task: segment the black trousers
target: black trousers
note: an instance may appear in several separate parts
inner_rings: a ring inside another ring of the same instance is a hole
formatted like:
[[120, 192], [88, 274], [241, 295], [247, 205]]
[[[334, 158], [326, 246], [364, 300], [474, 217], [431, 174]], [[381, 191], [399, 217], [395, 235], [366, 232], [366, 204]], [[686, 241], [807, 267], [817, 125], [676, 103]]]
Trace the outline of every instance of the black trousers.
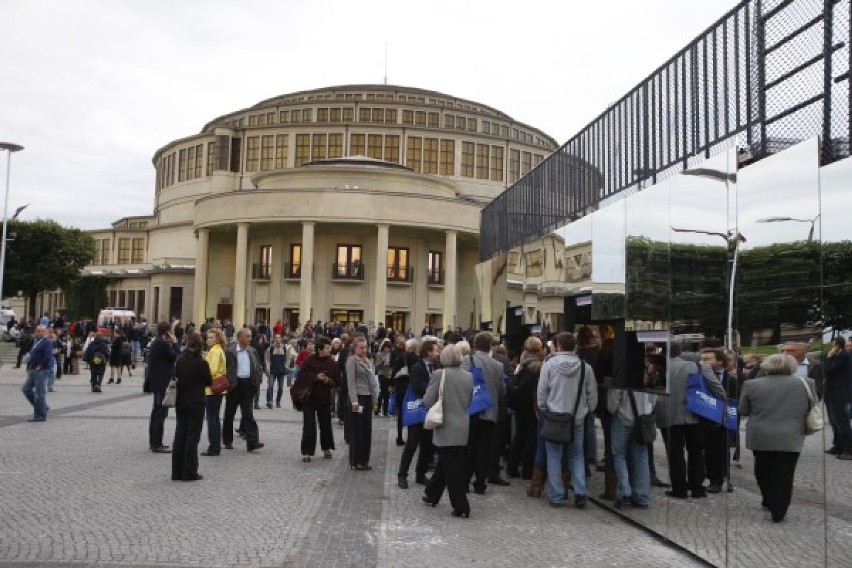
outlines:
[[[688, 490], [697, 491], [703, 491], [703, 483], [705, 476], [704, 440], [705, 434], [705, 427], [703, 423], [696, 424], [677, 425], [669, 427], [668, 444], [670, 475], [673, 493], [684, 495]], [[684, 449], [688, 457], [685, 457]]]
[[799, 452], [758, 451], [754, 449], [753, 454], [755, 458], [754, 469], [755, 477], [762, 495], [762, 505], [768, 507], [774, 521], [778, 522], [784, 519], [791, 501], [795, 471], [796, 466], [799, 456]]
[[508, 448], [511, 442], [511, 420], [507, 413], [505, 418], [497, 421], [492, 432], [492, 440], [491, 459], [489, 475], [495, 477], [499, 477], [502, 468], [500, 464], [501, 457], [505, 455], [508, 459]]
[[389, 377], [380, 376], [379, 379], [380, 387], [380, 391], [377, 403], [374, 412], [376, 415], [381, 414], [387, 417], [388, 413], [388, 406], [390, 398], [390, 389], [391, 381]]
[[259, 432], [257, 424], [253, 416], [253, 405], [255, 392], [250, 383], [246, 381], [239, 381], [235, 388], [229, 388], [226, 398], [223, 422], [222, 440], [225, 445], [231, 445], [233, 441], [233, 424], [236, 410], [239, 406], [241, 413], [240, 429], [245, 436], [247, 444], [251, 445], [259, 442]]
[[526, 414], [519, 413], [515, 415], [515, 434], [511, 446], [507, 469], [513, 475], [521, 467], [521, 477], [527, 479], [531, 477], [535, 458], [537, 439], [537, 422], [534, 414], [530, 413]]
[[406, 444], [402, 455], [398, 472], [398, 476], [407, 477], [411, 462], [415, 453], [419, 446], [419, 452], [415, 470], [416, 476], [426, 475], [428, 465], [434, 453], [434, 448], [432, 442], [433, 431], [424, 429], [423, 424], [408, 426], [408, 432]]
[[403, 402], [409, 383], [407, 375], [396, 379], [394, 395], [396, 397], [397, 411], [396, 419], [397, 425], [397, 440], [401, 440], [403, 428], [402, 419], [402, 414]]
[[152, 409], [149, 422], [149, 444], [151, 449], [156, 449], [163, 446], [164, 427], [165, 421], [168, 415], [168, 407], [163, 407], [162, 402], [165, 395], [165, 391], [153, 392]]
[[721, 485], [725, 478], [729, 478], [729, 458], [728, 437], [727, 430], [720, 425], [709, 425], [706, 430], [704, 448], [705, 446], [706, 474], [711, 484], [716, 484]]
[[309, 402], [303, 404], [302, 410], [303, 416], [303, 429], [301, 443], [301, 454], [311, 456], [315, 455], [317, 439], [317, 423], [319, 423], [320, 437], [320, 446], [323, 451], [328, 450], [335, 449], [334, 440], [331, 423], [331, 410], [329, 404], [323, 404], [315, 405]]
[[470, 513], [470, 507], [466, 493], [466, 464], [467, 446], [453, 446], [451, 447], [438, 447], [438, 460], [435, 472], [425, 489], [425, 494], [428, 500], [438, 504], [446, 487], [452, 508], [461, 513]]
[[198, 472], [198, 446], [204, 421], [205, 408], [204, 403], [182, 405], [178, 403], [175, 409], [176, 423], [172, 452], [172, 480], [192, 479]]
[[371, 395], [360, 395], [357, 400], [362, 408], [362, 412], [357, 412], [351, 411], [351, 403], [349, 415], [351, 424], [351, 431], [350, 435], [351, 439], [349, 450], [350, 465], [368, 465], [370, 460], [371, 446], [372, 415], [373, 401]]
[[105, 371], [105, 365], [90, 365], [90, 371], [91, 375], [90, 382], [93, 386], [101, 386], [103, 379]]
[[468, 472], [467, 480], [473, 479], [473, 483], [476, 488], [485, 489], [491, 462], [491, 457], [493, 445], [493, 435], [495, 423], [476, 416], [470, 418], [469, 440], [468, 447], [469, 451], [467, 465]]

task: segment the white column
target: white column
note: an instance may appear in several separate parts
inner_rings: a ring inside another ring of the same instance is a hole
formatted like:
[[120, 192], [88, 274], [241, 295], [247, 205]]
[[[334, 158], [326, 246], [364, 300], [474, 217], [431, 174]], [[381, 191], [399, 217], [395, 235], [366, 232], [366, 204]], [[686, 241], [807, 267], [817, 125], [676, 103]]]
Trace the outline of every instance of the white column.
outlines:
[[196, 259], [194, 289], [195, 306], [193, 318], [196, 323], [199, 327], [206, 319], [207, 295], [208, 271], [209, 229], [203, 228], [199, 228], [196, 234]]
[[248, 235], [249, 223], [237, 223], [236, 257], [233, 314], [232, 322], [236, 330], [244, 325], [250, 323], [247, 318], [246, 311], [246, 289], [248, 276], [247, 271]]
[[492, 284], [491, 280], [492, 276], [492, 260], [490, 259], [475, 265], [475, 270], [479, 286], [478, 297], [479, 315], [479, 319], [476, 323], [478, 327], [482, 321], [493, 321], [492, 310], [492, 301], [491, 294]]
[[380, 324], [384, 324], [387, 298], [387, 261], [389, 230], [389, 225], [385, 224], [378, 224], [377, 243], [375, 288], [373, 320], [377, 326]]
[[300, 326], [311, 320], [312, 296], [312, 283], [314, 251], [314, 242], [315, 222], [308, 222], [306, 221], [302, 223], [301, 266], [300, 289], [300, 310], [299, 314]]
[[445, 276], [444, 293], [443, 324], [444, 332], [451, 327], [456, 328], [456, 317], [457, 279], [457, 231], [453, 230], [446, 230], [445, 257]]

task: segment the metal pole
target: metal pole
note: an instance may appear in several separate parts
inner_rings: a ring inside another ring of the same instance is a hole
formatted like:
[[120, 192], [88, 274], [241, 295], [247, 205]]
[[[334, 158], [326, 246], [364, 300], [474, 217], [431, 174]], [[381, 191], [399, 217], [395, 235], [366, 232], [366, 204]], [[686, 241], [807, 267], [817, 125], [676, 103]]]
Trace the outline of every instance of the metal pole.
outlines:
[[5, 194], [3, 211], [2, 232], [2, 244], [0, 244], [0, 306], [2, 306], [3, 294], [3, 288], [5, 272], [6, 236], [7, 238], [7, 220], [10, 180], [10, 169], [12, 149], [7, 149], [7, 166], [6, 173]]
[[734, 346], [733, 337], [733, 311], [734, 303], [735, 281], [738, 261], [739, 241], [739, 233], [733, 235], [735, 248], [734, 251], [729, 289], [728, 317], [727, 320], [727, 347], [733, 350]]

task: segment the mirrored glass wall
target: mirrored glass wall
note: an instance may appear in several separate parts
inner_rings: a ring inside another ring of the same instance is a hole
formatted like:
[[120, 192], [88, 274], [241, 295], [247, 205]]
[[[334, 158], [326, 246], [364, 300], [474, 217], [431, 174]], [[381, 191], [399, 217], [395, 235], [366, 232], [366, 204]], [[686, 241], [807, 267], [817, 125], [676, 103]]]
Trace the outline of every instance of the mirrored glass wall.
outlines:
[[[508, 308], [528, 318], [545, 290], [562, 293], [564, 310], [551, 332], [590, 327], [602, 343], [610, 341], [615, 353], [610, 386], [644, 390], [658, 395], [657, 405], [676, 405], [683, 392], [669, 384], [684, 362], [705, 362], [723, 386], [729, 407], [736, 407], [745, 388], [749, 393], [749, 414], [727, 428], [707, 422], [692, 426], [666, 412], [656, 415], [660, 434], [653, 446], [654, 475], [665, 484], [676, 482], [676, 487], [653, 487], [650, 509], [624, 508], [619, 511], [717, 566], [852, 566], [852, 460], [843, 459], [845, 433], [837, 425], [850, 424], [850, 404], [837, 403], [837, 383], [852, 380], [852, 362], [846, 371], [835, 338], [852, 336], [852, 159], [819, 168], [820, 142], [813, 138], [756, 163], [739, 165], [736, 151], [725, 152], [666, 180], [611, 203], [550, 235], [552, 265], [559, 268], [546, 288], [529, 286], [522, 266], [515, 269], [523, 300], [509, 294]], [[797, 454], [792, 470], [788, 460], [771, 471], [793, 471], [791, 503], [783, 519], [773, 520], [777, 508], [766, 508], [766, 479], [767, 454], [759, 439], [761, 396], [761, 362], [780, 352], [796, 357], [795, 375], [806, 377], [818, 395], [827, 422], [823, 431], [803, 437], [801, 452], [789, 451], [790, 441], [802, 436], [782, 436], [786, 453]], [[591, 490], [604, 494], [606, 473], [594, 473]], [[598, 422], [597, 460], [602, 460], [604, 443]], [[697, 490], [694, 472], [704, 472]]]

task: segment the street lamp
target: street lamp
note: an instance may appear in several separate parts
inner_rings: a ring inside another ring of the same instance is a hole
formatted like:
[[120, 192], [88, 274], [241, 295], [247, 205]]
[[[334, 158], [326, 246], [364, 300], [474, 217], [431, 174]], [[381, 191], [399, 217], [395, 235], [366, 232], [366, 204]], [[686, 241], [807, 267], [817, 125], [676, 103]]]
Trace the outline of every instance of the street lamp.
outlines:
[[10, 181], [10, 175], [11, 153], [23, 150], [23, 146], [17, 144], [6, 142], [0, 142], [0, 150], [5, 150], [7, 153], [7, 162], [5, 192], [2, 227], [2, 243], [0, 243], [0, 306], [2, 306], [3, 294], [3, 288], [5, 272], [6, 238], [7, 234], [7, 219]]
[[815, 221], [821, 216], [818, 213], [813, 219], [794, 218], [787, 216], [773, 216], [759, 219], [755, 222], [761, 223], [784, 222], [799, 222], [810, 223], [810, 228], [807, 241], [812, 243], [815, 226]]

